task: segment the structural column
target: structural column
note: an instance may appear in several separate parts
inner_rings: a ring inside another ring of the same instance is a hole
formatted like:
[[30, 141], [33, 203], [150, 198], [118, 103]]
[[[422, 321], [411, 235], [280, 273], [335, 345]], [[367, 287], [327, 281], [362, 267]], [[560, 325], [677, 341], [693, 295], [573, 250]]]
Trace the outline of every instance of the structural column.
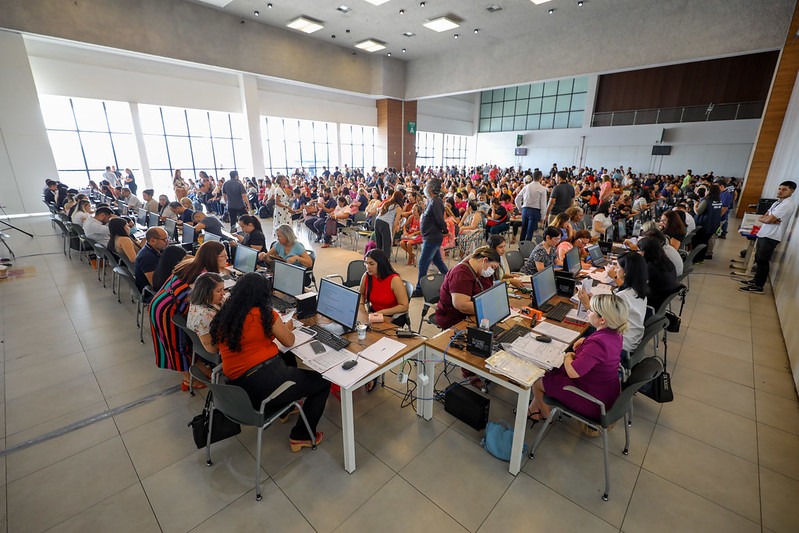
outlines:
[[[257, 78], [249, 74], [239, 74], [239, 83], [241, 99], [242, 111], [246, 120], [248, 137], [245, 144], [250, 147], [251, 167], [251, 175], [257, 179], [263, 178], [265, 174], [264, 157], [264, 152], [261, 133], [261, 124], [257, 82]], [[243, 168], [239, 168], [241, 175], [248, 175], [248, 172], [242, 172]], [[241, 167], [241, 162], [236, 163]]]
[[417, 102], [391, 99], [383, 99], [376, 102], [378, 123], [376, 150], [376, 162], [378, 167], [384, 166], [400, 169], [404, 168], [413, 169], [416, 165], [416, 144]]
[[[795, 9], [778, 64], [749, 165], [746, 175], [746, 180], [737, 212], [737, 217], [742, 217], [749, 204], [757, 203], [763, 192], [783, 125], [799, 69], [799, 43], [796, 36], [799, 29], [799, 2]], [[780, 180], [796, 178], [796, 176], [778, 176]]]

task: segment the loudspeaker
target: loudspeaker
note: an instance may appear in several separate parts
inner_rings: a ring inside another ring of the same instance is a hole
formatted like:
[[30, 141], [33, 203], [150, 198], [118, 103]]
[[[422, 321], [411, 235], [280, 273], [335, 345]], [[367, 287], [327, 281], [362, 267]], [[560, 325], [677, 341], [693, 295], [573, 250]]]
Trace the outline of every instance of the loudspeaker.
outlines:
[[445, 411], [478, 431], [485, 429], [488, 421], [490, 404], [490, 400], [473, 391], [457, 384], [445, 392]]
[[304, 293], [296, 297], [297, 306], [296, 313], [298, 319], [310, 318], [316, 314], [317, 302], [317, 292], [307, 292], [309, 293]]

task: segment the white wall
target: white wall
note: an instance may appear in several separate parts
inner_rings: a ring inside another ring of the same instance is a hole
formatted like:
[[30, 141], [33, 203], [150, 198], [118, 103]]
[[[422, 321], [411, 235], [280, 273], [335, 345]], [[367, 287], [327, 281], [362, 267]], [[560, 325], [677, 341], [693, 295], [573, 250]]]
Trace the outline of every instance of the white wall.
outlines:
[[417, 105], [417, 130], [426, 132], [443, 133], [472, 136], [476, 131], [474, 119], [475, 109], [480, 93], [473, 94], [418, 100]]
[[[520, 165], [524, 168], [548, 169], [553, 164], [597, 167], [622, 165], [632, 167], [635, 171], [667, 173], [681, 173], [690, 168], [696, 173], [714, 172], [718, 175], [740, 177], [744, 175], [760, 120], [741, 120], [700, 123], [549, 130], [526, 132], [478, 133], [477, 139], [476, 162], [503, 166]], [[664, 143], [672, 146], [671, 156], [651, 156], [651, 148], [663, 135]], [[526, 157], [513, 156], [518, 133], [524, 134], [524, 146], [529, 150]]]

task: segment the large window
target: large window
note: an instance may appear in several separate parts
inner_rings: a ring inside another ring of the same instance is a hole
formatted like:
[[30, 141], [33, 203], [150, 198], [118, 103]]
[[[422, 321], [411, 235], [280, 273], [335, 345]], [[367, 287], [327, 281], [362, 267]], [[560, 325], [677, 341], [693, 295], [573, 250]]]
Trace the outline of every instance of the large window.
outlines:
[[427, 132], [417, 132], [416, 143], [417, 156], [416, 160], [418, 166], [432, 167], [447, 166], [463, 167], [467, 165], [470, 152], [471, 137], [459, 135], [446, 134]]
[[140, 159], [134, 136], [129, 103], [45, 95], [40, 95], [40, 104], [59, 175], [59, 180], [71, 187], [85, 187], [90, 179], [100, 182], [106, 166], [114, 166], [121, 171], [129, 167], [138, 177], [140, 166]]
[[580, 77], [555, 81], [510, 87], [482, 92], [481, 97], [479, 132], [521, 131], [551, 129], [574, 128], [581, 127], [586, 107], [588, 77]]
[[326, 122], [302, 120], [276, 117], [264, 117], [262, 135], [265, 147], [264, 153], [265, 167], [272, 176], [276, 176], [278, 173], [288, 175], [301, 168], [311, 176], [321, 172], [323, 167], [330, 167], [331, 154], [334, 152], [336, 139], [335, 124]]
[[365, 173], [370, 171], [375, 164], [375, 141], [377, 133], [377, 128], [373, 127], [347, 124], [341, 124], [340, 129], [341, 163], [349, 165], [352, 168], [359, 168]]
[[249, 167], [249, 149], [245, 144], [245, 125], [242, 115], [220, 112], [166, 107], [141, 104], [139, 110], [142, 130], [153, 181], [156, 190], [161, 193], [171, 191], [174, 171], [179, 168], [184, 179], [196, 179], [199, 172], [203, 170], [215, 177], [226, 177], [230, 170]]

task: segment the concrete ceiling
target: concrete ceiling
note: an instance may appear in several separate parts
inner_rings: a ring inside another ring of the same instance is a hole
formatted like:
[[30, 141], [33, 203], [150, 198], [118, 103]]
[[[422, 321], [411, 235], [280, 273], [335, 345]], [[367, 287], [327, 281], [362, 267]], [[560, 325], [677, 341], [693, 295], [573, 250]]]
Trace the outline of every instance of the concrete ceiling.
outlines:
[[[387, 48], [374, 54], [391, 53], [391, 57], [403, 60], [412, 60], [448, 52], [463, 51], [476, 51], [490, 44], [525, 37], [537, 28], [557, 22], [566, 26], [588, 24], [598, 11], [607, 12], [618, 8], [619, 0], [584, 0], [582, 7], [578, 7], [577, 0], [552, 0], [539, 6], [528, 0], [425, 0], [425, 7], [420, 7], [422, 0], [390, 0], [376, 7], [365, 0], [231, 0], [185, 0], [234, 14], [247, 22], [253, 22], [285, 29], [288, 22], [302, 15], [324, 22], [324, 28], [308, 36], [332, 45], [341, 46], [360, 53], [354, 44], [368, 38], [373, 38], [387, 43]], [[428, 19], [437, 18], [445, 15], [453, 15], [460, 20], [460, 28], [438, 33], [423, 26]], [[345, 14], [336, 9], [344, 4], [351, 10]], [[501, 11], [489, 12], [487, 6], [501, 6]], [[405, 32], [415, 33], [414, 37], [403, 36]], [[623, 0], [637, 3], [645, 0]], [[550, 9], [556, 10], [552, 15], [547, 14]], [[398, 13], [404, 9], [404, 16]]]

